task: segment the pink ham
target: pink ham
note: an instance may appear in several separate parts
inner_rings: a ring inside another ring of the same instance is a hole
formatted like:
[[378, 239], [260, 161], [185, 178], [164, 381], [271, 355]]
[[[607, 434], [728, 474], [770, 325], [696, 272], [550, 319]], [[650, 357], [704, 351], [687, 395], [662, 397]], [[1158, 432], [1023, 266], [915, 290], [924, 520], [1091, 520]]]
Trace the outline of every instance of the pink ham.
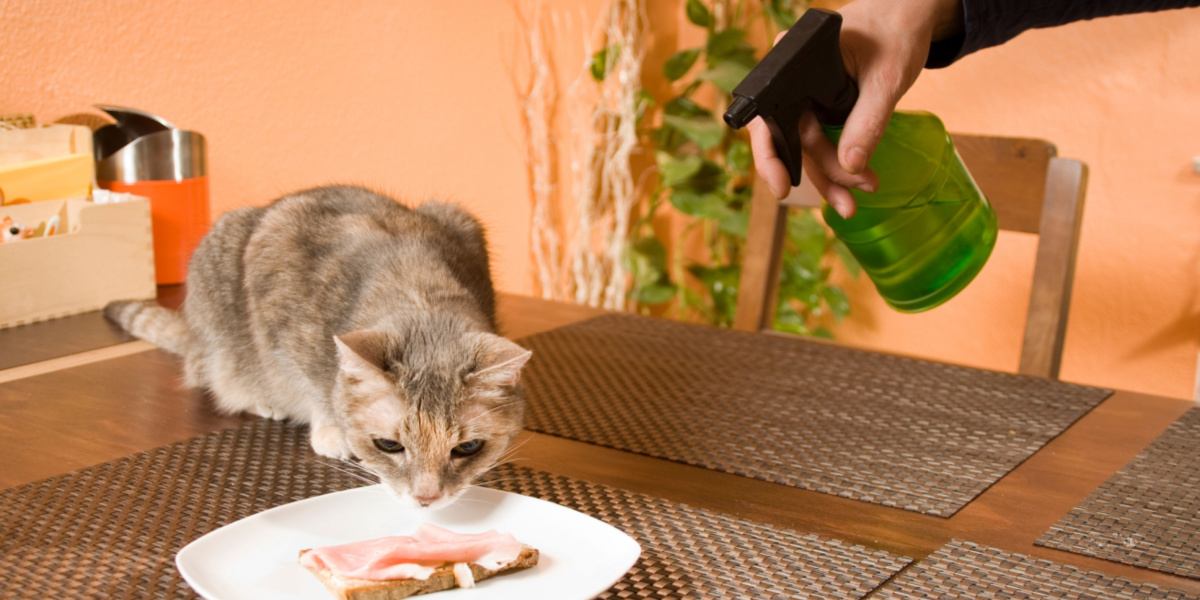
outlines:
[[411, 536], [392, 536], [340, 545], [317, 548], [305, 554], [304, 559], [343, 577], [372, 580], [407, 579], [427, 579], [437, 566], [447, 563], [473, 563], [488, 569], [496, 569], [515, 560], [521, 552], [521, 544], [511, 535], [491, 531], [475, 534], [460, 534], [429, 524], [424, 524]]

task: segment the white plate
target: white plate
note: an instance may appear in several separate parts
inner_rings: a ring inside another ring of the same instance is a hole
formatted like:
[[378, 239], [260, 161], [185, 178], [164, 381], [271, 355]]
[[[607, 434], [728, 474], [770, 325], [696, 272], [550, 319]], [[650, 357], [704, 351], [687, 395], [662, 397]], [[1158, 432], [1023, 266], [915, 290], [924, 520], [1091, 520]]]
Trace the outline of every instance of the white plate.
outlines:
[[392, 535], [411, 534], [422, 522], [431, 522], [462, 533], [496, 530], [513, 534], [518, 540], [540, 550], [539, 564], [535, 567], [480, 582], [476, 588], [441, 592], [428, 597], [470, 600], [508, 598], [587, 599], [599, 594], [621, 578], [640, 556], [640, 547], [634, 539], [608, 524], [568, 508], [531, 497], [484, 488], [471, 488], [457, 502], [437, 512], [403, 508], [379, 484], [310, 498], [274, 508], [219, 528], [186, 545], [176, 556], [177, 569], [196, 592], [210, 600], [229, 600], [274, 598], [326, 600], [332, 597], [314, 576], [300, 566], [296, 557], [301, 549]]

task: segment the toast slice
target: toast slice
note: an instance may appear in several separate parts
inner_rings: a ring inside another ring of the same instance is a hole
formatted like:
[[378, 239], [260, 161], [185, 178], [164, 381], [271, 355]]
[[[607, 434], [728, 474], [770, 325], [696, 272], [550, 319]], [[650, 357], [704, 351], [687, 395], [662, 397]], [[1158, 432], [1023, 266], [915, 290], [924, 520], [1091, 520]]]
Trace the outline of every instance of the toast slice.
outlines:
[[[455, 575], [453, 564], [447, 563], [438, 567], [428, 579], [369, 580], [340, 577], [326, 569], [307, 567], [313, 574], [317, 576], [329, 591], [339, 600], [397, 600], [416, 595], [446, 590], [459, 587], [458, 579]], [[537, 564], [539, 556], [538, 550], [523, 544], [521, 551], [517, 558], [495, 570], [487, 569], [475, 564], [468, 565], [475, 582], [513, 571], [529, 568]], [[300, 555], [301, 559], [310, 550], [301, 550]]]

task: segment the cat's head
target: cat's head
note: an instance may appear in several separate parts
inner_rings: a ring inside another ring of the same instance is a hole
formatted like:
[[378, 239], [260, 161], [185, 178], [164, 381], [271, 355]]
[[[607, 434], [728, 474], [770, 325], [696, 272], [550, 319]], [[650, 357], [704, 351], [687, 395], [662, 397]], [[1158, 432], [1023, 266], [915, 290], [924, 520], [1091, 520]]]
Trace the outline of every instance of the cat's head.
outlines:
[[453, 502], [475, 480], [502, 459], [522, 427], [524, 403], [518, 377], [531, 352], [500, 336], [476, 331], [452, 330], [435, 332], [419, 329], [396, 334], [362, 330], [336, 337], [339, 368], [333, 403], [347, 443], [362, 465], [376, 474], [397, 497], [410, 505], [437, 508]]

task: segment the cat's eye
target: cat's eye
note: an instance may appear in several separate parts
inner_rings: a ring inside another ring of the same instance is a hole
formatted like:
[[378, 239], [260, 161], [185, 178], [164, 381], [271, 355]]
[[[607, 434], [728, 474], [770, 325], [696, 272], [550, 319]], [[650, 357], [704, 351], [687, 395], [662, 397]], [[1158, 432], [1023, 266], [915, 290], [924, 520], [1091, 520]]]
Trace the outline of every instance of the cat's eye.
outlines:
[[404, 450], [404, 446], [395, 440], [376, 438], [373, 441], [375, 447], [382, 452], [391, 454], [403, 452]]
[[451, 456], [459, 458], [466, 457], [476, 454], [482, 449], [484, 444], [483, 440], [476, 439], [461, 443], [453, 448], [451, 452]]

